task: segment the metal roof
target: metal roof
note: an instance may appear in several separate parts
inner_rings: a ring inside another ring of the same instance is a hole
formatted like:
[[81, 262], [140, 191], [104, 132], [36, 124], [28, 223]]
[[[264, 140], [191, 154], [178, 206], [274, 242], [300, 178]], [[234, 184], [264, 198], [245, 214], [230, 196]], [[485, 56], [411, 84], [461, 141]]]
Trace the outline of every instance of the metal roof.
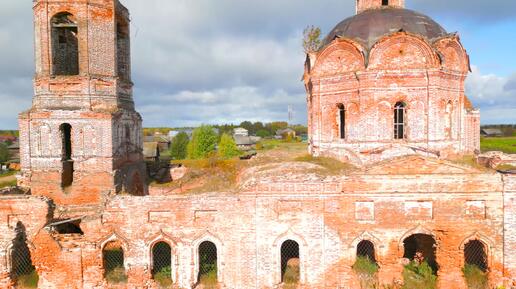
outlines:
[[383, 8], [367, 10], [352, 17], [346, 19], [339, 23], [328, 35], [323, 41], [321, 49], [328, 45], [336, 38], [340, 37], [354, 40], [362, 44], [368, 50], [383, 36], [399, 31], [403, 31], [419, 35], [431, 40], [439, 38], [448, 35], [445, 29], [429, 17], [420, 13], [411, 10], [391, 7], [383, 7]]

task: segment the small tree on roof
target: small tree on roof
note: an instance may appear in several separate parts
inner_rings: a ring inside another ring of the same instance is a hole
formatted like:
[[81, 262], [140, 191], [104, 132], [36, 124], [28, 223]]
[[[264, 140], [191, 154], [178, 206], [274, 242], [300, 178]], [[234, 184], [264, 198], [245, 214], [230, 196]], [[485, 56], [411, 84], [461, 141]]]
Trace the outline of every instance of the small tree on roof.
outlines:
[[309, 53], [317, 51], [320, 47], [322, 42], [321, 39], [321, 29], [312, 25], [313, 26], [310, 26], [306, 27], [303, 33], [303, 46], [305, 53]]

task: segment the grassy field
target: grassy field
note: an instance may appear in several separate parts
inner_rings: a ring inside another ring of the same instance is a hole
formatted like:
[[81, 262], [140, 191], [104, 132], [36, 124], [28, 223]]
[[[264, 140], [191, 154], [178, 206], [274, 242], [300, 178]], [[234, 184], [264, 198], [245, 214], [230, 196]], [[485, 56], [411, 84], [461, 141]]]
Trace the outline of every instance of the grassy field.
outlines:
[[482, 138], [481, 141], [481, 148], [482, 152], [493, 151], [501, 151], [505, 153], [512, 154], [516, 154], [516, 137], [500, 137], [498, 138]]

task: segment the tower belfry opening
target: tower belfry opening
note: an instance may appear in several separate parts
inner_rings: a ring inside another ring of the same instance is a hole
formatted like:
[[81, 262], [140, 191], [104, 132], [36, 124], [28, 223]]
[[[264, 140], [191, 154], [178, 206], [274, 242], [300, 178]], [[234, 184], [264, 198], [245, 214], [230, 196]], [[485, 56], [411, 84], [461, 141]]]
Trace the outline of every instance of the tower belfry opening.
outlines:
[[78, 33], [78, 26], [72, 14], [64, 12], [56, 15], [52, 18], [51, 23], [52, 30], [51, 31], [52, 55], [52, 73], [55, 75], [79, 75], [79, 56]]

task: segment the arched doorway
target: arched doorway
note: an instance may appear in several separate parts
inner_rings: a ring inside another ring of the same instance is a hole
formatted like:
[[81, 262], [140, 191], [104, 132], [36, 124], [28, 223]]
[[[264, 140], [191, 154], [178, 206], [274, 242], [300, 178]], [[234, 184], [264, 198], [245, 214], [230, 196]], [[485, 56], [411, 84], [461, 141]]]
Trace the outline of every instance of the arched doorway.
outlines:
[[216, 245], [212, 242], [208, 241], [204, 241], [199, 245], [198, 250], [198, 275], [197, 280], [199, 284], [201, 284], [207, 288], [215, 287], [218, 283], [218, 258], [217, 249]]
[[408, 237], [404, 240], [404, 258], [408, 259], [412, 261], [422, 262], [426, 262], [432, 269], [434, 274], [438, 272], [439, 267], [436, 258], [436, 242], [433, 236], [426, 234], [415, 234]]
[[152, 275], [153, 279], [163, 287], [168, 287], [173, 284], [172, 273], [172, 251], [170, 245], [167, 243], [162, 241], [155, 244], [152, 248]]

